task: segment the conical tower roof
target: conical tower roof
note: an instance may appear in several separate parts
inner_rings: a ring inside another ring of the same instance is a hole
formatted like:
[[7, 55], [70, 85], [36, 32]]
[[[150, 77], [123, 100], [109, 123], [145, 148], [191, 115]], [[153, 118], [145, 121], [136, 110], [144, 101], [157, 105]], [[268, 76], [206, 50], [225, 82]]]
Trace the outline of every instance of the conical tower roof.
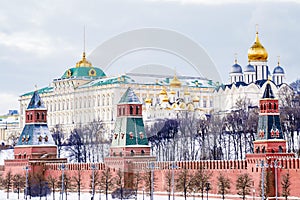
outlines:
[[123, 95], [120, 100], [118, 104], [141, 104], [140, 100], [139, 99], [132, 89], [132, 88], [129, 87]]
[[36, 90], [33, 94], [33, 95], [27, 108], [28, 109], [45, 109], [45, 106], [39, 95], [37, 91]]
[[269, 98], [273, 99], [276, 97], [274, 95], [270, 84], [268, 80], [266, 87], [262, 98], [264, 99]]

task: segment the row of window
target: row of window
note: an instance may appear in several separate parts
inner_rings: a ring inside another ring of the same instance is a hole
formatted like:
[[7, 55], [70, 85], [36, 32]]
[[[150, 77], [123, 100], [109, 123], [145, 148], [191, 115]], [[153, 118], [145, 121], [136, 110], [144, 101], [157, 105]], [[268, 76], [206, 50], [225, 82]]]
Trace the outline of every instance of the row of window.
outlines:
[[[131, 157], [132, 156], [136, 155], [135, 151], [133, 150], [131, 150], [130, 153]], [[143, 150], [142, 149], [139, 155], [143, 156], [144, 154], [145, 156], [145, 151]], [[123, 153], [121, 152], [119, 152], [119, 156], [122, 157], [123, 155]], [[116, 156], [116, 152], [113, 152], [113, 156]]]

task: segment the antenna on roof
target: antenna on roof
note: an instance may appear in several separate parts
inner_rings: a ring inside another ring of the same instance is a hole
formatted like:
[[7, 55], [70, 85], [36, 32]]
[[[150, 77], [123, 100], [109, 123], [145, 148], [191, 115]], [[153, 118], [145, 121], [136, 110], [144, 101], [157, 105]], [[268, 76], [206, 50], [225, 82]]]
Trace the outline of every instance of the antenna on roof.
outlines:
[[84, 25], [83, 38], [83, 52], [85, 52], [85, 25]]

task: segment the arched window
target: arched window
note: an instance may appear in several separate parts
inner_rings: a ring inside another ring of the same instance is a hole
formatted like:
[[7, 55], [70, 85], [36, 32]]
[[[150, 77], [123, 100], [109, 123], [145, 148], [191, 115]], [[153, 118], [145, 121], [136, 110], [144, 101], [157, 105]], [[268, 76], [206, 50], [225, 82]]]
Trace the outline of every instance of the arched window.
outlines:
[[38, 112], [36, 115], [37, 119], [41, 118], [40, 117], [40, 114]]
[[144, 155], [145, 153], [145, 151], [143, 150], [141, 150], [141, 155]]
[[134, 114], [133, 113], [133, 106], [130, 106], [130, 115]]
[[256, 149], [256, 153], [260, 153], [260, 147], [257, 147]]
[[45, 113], [42, 113], [42, 120], [46, 119], [45, 118]]
[[283, 150], [282, 146], [279, 146], [279, 153], [282, 153], [283, 151]]
[[277, 106], [275, 102], [274, 104], [274, 110], [278, 109], [277, 108]]
[[266, 153], [265, 146], [263, 146], [262, 149], [262, 153]]
[[272, 109], [272, 105], [273, 104], [269, 103], [269, 109]]
[[134, 157], [134, 151], [132, 149], [130, 152], [132, 157], [133, 155]]
[[266, 110], [266, 105], [264, 103], [264, 107], [263, 110]]
[[275, 150], [273, 148], [271, 152], [274, 153], [275, 153]]
[[263, 105], [261, 103], [260, 108], [262, 112], [263, 109]]
[[139, 106], [136, 106], [136, 115], [140, 114], [139, 113]]

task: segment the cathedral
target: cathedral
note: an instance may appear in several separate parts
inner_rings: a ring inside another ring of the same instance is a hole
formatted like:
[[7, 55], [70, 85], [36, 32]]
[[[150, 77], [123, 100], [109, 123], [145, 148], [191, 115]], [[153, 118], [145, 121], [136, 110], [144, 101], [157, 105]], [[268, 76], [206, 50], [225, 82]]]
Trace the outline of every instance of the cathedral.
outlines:
[[222, 115], [237, 109], [236, 104], [237, 100], [244, 100], [248, 103], [249, 107], [258, 107], [257, 103], [259, 99], [262, 95], [265, 89], [267, 80], [272, 80], [270, 84], [274, 93], [278, 96], [280, 89], [286, 88], [291, 91], [293, 90], [284, 82], [285, 73], [284, 69], [280, 65], [279, 60], [277, 66], [273, 70], [272, 74], [270, 73], [270, 69], [268, 65], [268, 55], [267, 51], [259, 40], [259, 35], [257, 31], [256, 33], [255, 40], [253, 45], [249, 48], [248, 53], [248, 63], [243, 69], [238, 63], [236, 58], [233, 66], [232, 66], [229, 74], [230, 82], [229, 84], [225, 84], [218, 86], [214, 92], [214, 111]]

